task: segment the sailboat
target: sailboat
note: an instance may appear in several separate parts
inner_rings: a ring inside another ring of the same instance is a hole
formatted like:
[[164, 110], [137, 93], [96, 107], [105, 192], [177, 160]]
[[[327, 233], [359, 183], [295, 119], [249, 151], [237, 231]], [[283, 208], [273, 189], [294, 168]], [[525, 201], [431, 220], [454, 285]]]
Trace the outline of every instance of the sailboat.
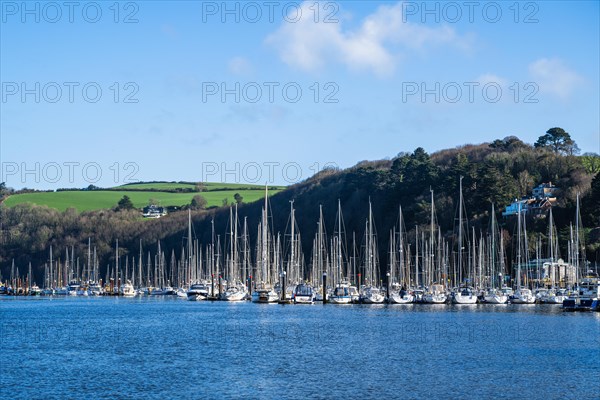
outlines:
[[279, 294], [275, 291], [271, 281], [271, 273], [269, 273], [270, 265], [269, 247], [268, 244], [269, 240], [268, 217], [268, 189], [265, 184], [265, 203], [262, 212], [262, 221], [259, 227], [260, 231], [260, 252], [259, 257], [260, 269], [258, 270], [259, 274], [254, 290], [252, 293], [252, 302], [259, 303], [276, 303], [279, 299]]
[[336, 261], [335, 276], [334, 275], [335, 283], [334, 290], [327, 300], [334, 304], [350, 304], [352, 299], [349, 289], [350, 283], [344, 280], [343, 268], [342, 245], [342, 218], [341, 203], [338, 198], [337, 228], [337, 234], [334, 238], [335, 256]]
[[121, 296], [128, 297], [133, 297], [137, 294], [130, 280], [126, 280], [124, 284], [120, 286], [119, 293]]
[[237, 232], [238, 228], [238, 220], [237, 203], [235, 206], [235, 218], [233, 215], [231, 207], [230, 210], [230, 242], [229, 269], [227, 275], [227, 285], [225, 290], [220, 299], [227, 301], [244, 301], [248, 295], [246, 286], [240, 279]]
[[314, 292], [313, 288], [310, 284], [306, 283], [300, 283], [294, 288], [293, 295], [293, 300], [294, 304], [314, 304]]
[[522, 287], [521, 282], [522, 249], [521, 230], [522, 224], [521, 220], [522, 216], [521, 207], [521, 203], [519, 203], [518, 208], [518, 213], [517, 232], [518, 230], [517, 239], [517, 268], [516, 285], [516, 289], [514, 293], [511, 297], [510, 302], [516, 304], [534, 304], [536, 299], [531, 290], [526, 287]]
[[[428, 251], [426, 246], [426, 250], [424, 254], [428, 256], [425, 263], [426, 272], [426, 278], [428, 281], [429, 286], [427, 291], [423, 295], [422, 299], [424, 303], [433, 304], [445, 304], [448, 298], [445, 286], [443, 283], [436, 283], [434, 278], [435, 272], [435, 257], [434, 259], [435, 251], [434, 241], [435, 235], [435, 214], [433, 190], [430, 190], [431, 194], [431, 200], [430, 241]], [[436, 245], [442, 246], [441, 242]], [[437, 273], [439, 276], [439, 269]]]
[[[458, 270], [462, 272], [463, 264], [462, 260], [463, 240], [463, 212], [464, 204], [462, 188], [462, 182], [463, 178], [461, 175], [459, 185], [459, 222], [458, 245]], [[455, 304], [475, 304], [477, 301], [477, 295], [471, 287], [464, 285], [463, 287], [459, 286], [452, 294], [452, 302]], [[470, 282], [472, 282], [473, 275], [469, 275]]]
[[365, 234], [366, 238], [366, 248], [365, 283], [364, 287], [361, 287], [360, 302], [367, 304], [380, 304], [385, 301], [385, 297], [380, 288], [376, 286], [378, 279], [378, 266], [376, 260], [376, 245], [372, 217], [372, 206], [369, 199], [369, 217], [366, 223], [366, 230]]
[[591, 270], [584, 270], [585, 276], [580, 272], [580, 264], [586, 267], [585, 253], [583, 241], [580, 232], [582, 228], [581, 224], [580, 215], [579, 193], [577, 193], [577, 200], [575, 222], [575, 241], [572, 246], [573, 255], [572, 257], [575, 268], [574, 284], [575, 288], [569, 297], [563, 301], [563, 310], [568, 311], [600, 311], [600, 277]]
[[391, 247], [390, 255], [392, 259], [390, 263], [390, 279], [393, 285], [397, 276], [399, 289], [391, 291], [388, 301], [391, 304], [410, 304], [415, 301], [415, 297], [407, 288], [410, 277], [410, 272], [405, 271], [405, 260], [404, 249], [405, 247], [403, 231], [403, 218], [402, 207], [399, 205], [399, 229], [398, 233], [399, 237], [398, 242], [399, 252], [398, 273], [395, 275], [395, 265], [396, 243], [395, 232], [392, 234], [390, 247]]

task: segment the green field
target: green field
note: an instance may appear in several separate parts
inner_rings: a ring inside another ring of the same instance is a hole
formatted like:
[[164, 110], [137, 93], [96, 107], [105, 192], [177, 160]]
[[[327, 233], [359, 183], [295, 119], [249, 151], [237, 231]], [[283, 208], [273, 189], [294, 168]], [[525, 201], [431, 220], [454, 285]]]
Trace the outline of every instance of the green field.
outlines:
[[[180, 206], [189, 204], [194, 196], [199, 194], [206, 198], [209, 206], [222, 206], [223, 199], [227, 198], [229, 203], [234, 202], [234, 193], [239, 193], [243, 198], [244, 204], [264, 198], [264, 189], [228, 190], [216, 190], [197, 193], [144, 192], [138, 189], [129, 191], [71, 191], [27, 193], [10, 196], [2, 203], [9, 207], [27, 202], [50, 207], [63, 211], [69, 208], [74, 208], [81, 212], [93, 210], [114, 208], [119, 200], [125, 195], [130, 197], [135, 207], [141, 208], [149, 204], [149, 199], [156, 199], [159, 206]], [[269, 195], [275, 194], [281, 190], [270, 190]]]
[[[195, 184], [168, 182], [158, 182], [156, 183], [136, 183], [119, 186], [117, 188], [125, 190], [144, 190], [155, 189], [164, 190], [187, 189], [195, 189]], [[208, 191], [224, 189], [231, 190], [245, 190], [249, 189], [264, 190], [264, 186], [259, 185], [235, 183], [206, 182], [204, 185], [206, 190]], [[269, 186], [269, 189], [282, 190], [284, 186]]]

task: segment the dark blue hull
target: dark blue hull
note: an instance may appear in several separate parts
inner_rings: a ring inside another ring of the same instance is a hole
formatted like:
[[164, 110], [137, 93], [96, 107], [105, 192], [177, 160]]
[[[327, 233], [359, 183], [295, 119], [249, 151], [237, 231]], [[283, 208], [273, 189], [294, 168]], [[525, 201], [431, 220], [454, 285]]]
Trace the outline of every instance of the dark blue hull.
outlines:
[[567, 299], [563, 301], [563, 310], [568, 311], [599, 311], [599, 301], [596, 299]]

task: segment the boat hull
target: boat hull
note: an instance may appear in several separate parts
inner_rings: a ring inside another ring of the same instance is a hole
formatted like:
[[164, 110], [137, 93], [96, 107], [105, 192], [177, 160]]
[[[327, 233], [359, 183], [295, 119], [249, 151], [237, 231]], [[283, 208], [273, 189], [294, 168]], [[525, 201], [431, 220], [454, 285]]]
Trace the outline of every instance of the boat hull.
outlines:
[[413, 304], [415, 299], [413, 295], [410, 295], [400, 296], [400, 294], [394, 294], [390, 296], [389, 303], [392, 304]]
[[444, 294], [425, 294], [423, 297], [423, 303], [430, 304], [445, 304], [447, 300], [447, 296]]
[[452, 298], [452, 302], [455, 304], [476, 304], [477, 302], [477, 297], [475, 294], [469, 295], [463, 295], [459, 293], [456, 293]]
[[293, 300], [295, 304], [312, 304], [314, 303], [313, 296], [296, 295]]
[[247, 293], [245, 292], [240, 291], [236, 292], [228, 292], [226, 291], [223, 295], [223, 300], [233, 302], [242, 301], [246, 299]]
[[252, 302], [257, 303], [277, 303], [279, 299], [279, 297], [276, 292], [272, 291], [260, 291], [252, 293]]
[[333, 295], [328, 297], [328, 302], [332, 303], [333, 304], [350, 304], [352, 300], [352, 297], [350, 296], [335, 296]]
[[508, 301], [508, 297], [505, 295], [487, 295], [483, 298], [485, 298], [485, 302], [489, 304], [506, 304]]

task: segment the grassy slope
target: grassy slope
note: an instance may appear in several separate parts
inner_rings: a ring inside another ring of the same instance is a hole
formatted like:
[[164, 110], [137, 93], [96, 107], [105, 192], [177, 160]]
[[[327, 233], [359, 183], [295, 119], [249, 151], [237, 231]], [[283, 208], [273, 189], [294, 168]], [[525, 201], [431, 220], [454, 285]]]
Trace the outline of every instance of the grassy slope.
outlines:
[[[181, 206], [190, 203], [193, 197], [199, 193], [146, 192], [138, 191], [72, 191], [28, 193], [11, 196], [3, 202], [8, 207], [18, 204], [29, 202], [62, 210], [72, 207], [80, 211], [84, 211], [115, 207], [118, 201], [126, 194], [130, 197], [135, 207], [140, 208], [148, 204], [150, 198], [158, 200], [161, 206]], [[221, 206], [223, 198], [227, 198], [229, 202], [234, 202], [234, 193], [240, 193], [246, 203], [258, 200], [264, 196], [264, 190], [245, 190], [210, 191], [200, 193], [206, 199], [209, 206]], [[280, 190], [271, 190], [268, 194], [274, 194]]]
[[[194, 189], [196, 185], [182, 183], [160, 182], [158, 183], [139, 183], [123, 185], [118, 187], [124, 190], [146, 190], [150, 189], [171, 190], [180, 188], [185, 189]], [[209, 191], [220, 189], [237, 190], [235, 189], [245, 190], [249, 189], [264, 190], [264, 186], [251, 184], [229, 183], [208, 182], [204, 184], [205, 188]], [[282, 189], [285, 187], [277, 187], [277, 189]], [[269, 186], [270, 188], [274, 188], [276, 186]]]

